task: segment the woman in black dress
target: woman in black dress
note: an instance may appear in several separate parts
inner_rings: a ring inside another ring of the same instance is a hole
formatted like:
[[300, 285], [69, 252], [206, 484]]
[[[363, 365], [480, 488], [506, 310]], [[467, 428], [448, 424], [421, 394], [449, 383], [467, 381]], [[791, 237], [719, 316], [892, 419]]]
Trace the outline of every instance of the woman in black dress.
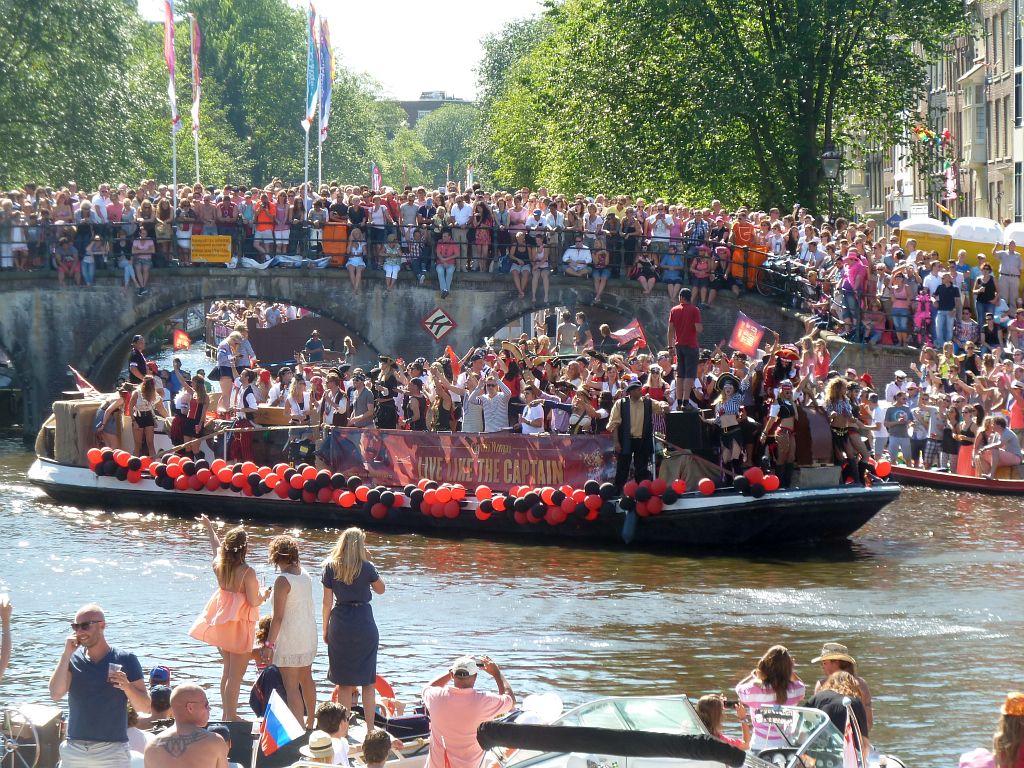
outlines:
[[380, 358], [380, 368], [373, 385], [375, 400], [375, 409], [374, 422], [376, 427], [380, 429], [396, 429], [398, 425], [398, 412], [395, 399], [399, 393], [399, 385], [408, 383], [394, 362], [390, 357], [383, 355]]
[[[343, 532], [325, 562], [321, 581], [324, 587], [322, 610], [323, 614], [323, 637], [328, 646], [329, 662], [328, 679], [340, 687], [340, 702], [351, 702], [355, 688], [360, 687], [365, 713], [375, 712], [376, 659], [379, 642], [379, 634], [370, 604], [372, 597], [371, 591], [379, 595], [384, 593], [385, 585], [373, 564], [368, 560], [365, 545], [365, 532], [353, 526]], [[367, 720], [367, 730], [373, 730], [372, 713]]]

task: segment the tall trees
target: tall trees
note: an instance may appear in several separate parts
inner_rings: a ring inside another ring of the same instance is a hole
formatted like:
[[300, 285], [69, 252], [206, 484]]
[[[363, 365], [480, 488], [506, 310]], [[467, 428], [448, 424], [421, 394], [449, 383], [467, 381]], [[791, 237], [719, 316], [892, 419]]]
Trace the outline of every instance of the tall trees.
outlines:
[[486, 106], [483, 123], [496, 152], [496, 176], [503, 184], [544, 183], [561, 188], [730, 197], [729, 202], [814, 204], [821, 180], [819, 155], [828, 141], [854, 148], [860, 142], [898, 140], [905, 128], [900, 115], [913, 106], [924, 84], [924, 63], [937, 55], [944, 41], [963, 24], [962, 5], [955, 0], [756, 0], [746, 3], [720, 3], [702, 0], [568, 0], [545, 14], [549, 30], [515, 58]]
[[437, 186], [445, 183], [447, 170], [451, 168], [452, 178], [460, 179], [473, 159], [470, 155], [470, 142], [477, 128], [479, 112], [477, 106], [466, 104], [447, 104], [432, 112], [418, 121], [415, 130], [430, 159], [424, 169], [431, 185]]

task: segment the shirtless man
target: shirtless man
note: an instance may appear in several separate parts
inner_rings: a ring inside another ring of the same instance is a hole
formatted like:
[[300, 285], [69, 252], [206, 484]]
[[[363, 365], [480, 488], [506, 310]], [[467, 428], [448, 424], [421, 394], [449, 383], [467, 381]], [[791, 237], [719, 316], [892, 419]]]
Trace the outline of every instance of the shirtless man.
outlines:
[[227, 768], [228, 747], [223, 738], [204, 729], [209, 720], [210, 706], [206, 695], [202, 688], [193, 684], [183, 684], [176, 687], [171, 695], [171, 708], [176, 722], [173, 726], [160, 734], [147, 746], [144, 755], [144, 768]]

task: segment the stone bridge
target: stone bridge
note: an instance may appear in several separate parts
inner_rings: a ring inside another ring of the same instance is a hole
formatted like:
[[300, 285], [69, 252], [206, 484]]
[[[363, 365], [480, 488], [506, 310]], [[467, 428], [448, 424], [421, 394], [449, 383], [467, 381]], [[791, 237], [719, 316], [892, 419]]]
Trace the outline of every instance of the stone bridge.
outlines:
[[[635, 282], [611, 281], [600, 303], [594, 305], [592, 281], [553, 275], [548, 302], [536, 305], [517, 297], [509, 275], [457, 274], [451, 295], [443, 301], [433, 284], [420, 285], [406, 272], [390, 294], [385, 292], [382, 273], [365, 273], [363, 295], [355, 296], [344, 270], [227, 270], [219, 266], [154, 270], [148, 296], [122, 291], [119, 275], [101, 274], [92, 288], [58, 287], [54, 273], [0, 274], [0, 347], [12, 358], [23, 395], [25, 434], [33, 434], [63, 391], [74, 388], [66, 366], [73, 365], [99, 387], [109, 389], [125, 366], [131, 335], [148, 333], [189, 306], [218, 299], [254, 299], [282, 301], [306, 308], [350, 329], [367, 360], [380, 352], [432, 358], [440, 355], [448, 343], [461, 353], [533, 310], [546, 306], [580, 309], [620, 327], [635, 318], [641, 322], [652, 346], [663, 346], [669, 301], [661, 285], [654, 297], [643, 297]], [[795, 321], [779, 314], [775, 307], [751, 296], [735, 302], [730, 295], [706, 314], [704, 340], [710, 347], [728, 335], [740, 304], [747, 314], [789, 335], [800, 330]], [[455, 326], [438, 342], [430, 335], [422, 323], [440, 307], [447, 312]]]

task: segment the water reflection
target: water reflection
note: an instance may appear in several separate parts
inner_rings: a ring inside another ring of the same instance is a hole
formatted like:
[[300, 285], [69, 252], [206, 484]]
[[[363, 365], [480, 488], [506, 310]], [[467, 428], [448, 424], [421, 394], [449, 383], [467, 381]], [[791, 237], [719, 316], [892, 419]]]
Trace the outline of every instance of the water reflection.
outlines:
[[[1016, 501], [912, 490], [870, 524], [844, 551], [810, 552], [792, 561], [768, 552], [748, 559], [718, 556], [698, 557], [431, 538], [416, 535], [370, 534], [369, 548], [388, 584], [388, 592], [373, 602], [382, 637], [381, 667], [403, 697], [411, 697], [456, 654], [485, 652], [499, 659], [518, 691], [556, 690], [571, 704], [600, 694], [681, 690], [693, 695], [728, 689], [749, 671], [767, 645], [782, 641], [795, 653], [802, 678], [811, 685], [820, 672], [809, 662], [826, 640], [848, 643], [876, 694], [876, 742], [925, 766], [949, 765], [959, 752], [988, 742], [1004, 691], [1021, 683], [1024, 662], [1018, 640], [1024, 630], [1023, 580], [1019, 552], [1024, 526]], [[114, 644], [139, 652], [145, 666], [168, 664], [176, 681], [190, 679], [215, 688], [220, 673], [216, 651], [187, 639], [186, 630], [214, 588], [207, 542], [196, 523], [147, 512], [113, 515], [52, 504], [22, 479], [30, 457], [17, 442], [0, 443], [0, 519], [7, 547], [0, 565], [0, 590], [13, 592], [16, 607], [15, 650], [10, 677], [3, 682], [4, 700], [40, 700], [74, 609], [95, 598], [108, 609], [109, 634]], [[337, 530], [292, 531], [302, 537], [304, 562], [311, 567], [329, 552]], [[262, 556], [267, 542], [285, 527], [255, 526], [251, 559], [262, 579], [273, 578]], [[314, 674], [325, 680], [326, 653], [321, 653]]]

